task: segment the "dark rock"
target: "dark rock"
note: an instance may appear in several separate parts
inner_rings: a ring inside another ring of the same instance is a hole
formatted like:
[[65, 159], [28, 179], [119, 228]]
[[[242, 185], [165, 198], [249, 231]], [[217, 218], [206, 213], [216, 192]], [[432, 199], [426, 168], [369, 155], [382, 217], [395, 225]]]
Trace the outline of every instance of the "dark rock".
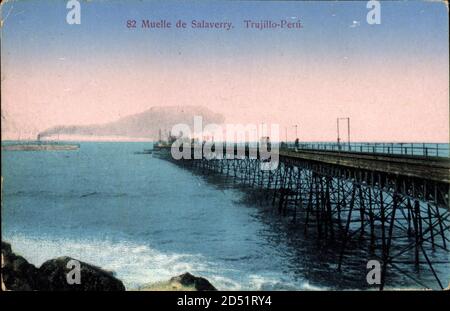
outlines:
[[60, 257], [58, 258], [46, 261], [39, 269], [39, 286], [40, 290], [49, 291], [124, 291], [125, 288], [122, 282], [113, 276], [113, 274], [100, 268], [80, 261], [80, 284], [69, 284], [67, 280], [67, 273], [72, 270], [72, 266], [67, 267], [67, 263], [74, 258], [66, 257]]
[[80, 265], [80, 284], [74, 284], [72, 285], [67, 282], [67, 274], [72, 267], [67, 268], [67, 263], [73, 258], [67, 257], [62, 257], [46, 261], [39, 269], [27, 262], [24, 258], [13, 253], [10, 244], [2, 241], [1, 252], [1, 269], [2, 289], [4, 284], [5, 290], [22, 291], [40, 290], [57, 291], [123, 291], [125, 288], [122, 282], [113, 276], [113, 273], [92, 265], [79, 261]]
[[37, 290], [38, 269], [33, 265], [27, 262], [24, 258], [13, 253], [10, 244], [2, 241], [1, 251], [2, 263], [1, 262], [2, 268], [2, 281], [7, 290], [24, 291]]
[[7, 254], [11, 254], [12, 252], [11, 245], [9, 243], [2, 241], [1, 248], [2, 254], [6, 253]]
[[217, 291], [217, 289], [206, 279], [201, 277], [197, 277], [187, 272], [179, 276], [171, 278], [169, 282], [177, 282], [185, 286], [193, 286], [196, 290], [201, 291]]

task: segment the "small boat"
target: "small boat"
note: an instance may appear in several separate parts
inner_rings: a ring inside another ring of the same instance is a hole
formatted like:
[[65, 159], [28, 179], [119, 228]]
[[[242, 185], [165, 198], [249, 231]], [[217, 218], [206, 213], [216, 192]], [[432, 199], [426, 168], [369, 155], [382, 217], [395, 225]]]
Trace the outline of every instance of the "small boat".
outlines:
[[59, 143], [53, 142], [46, 142], [38, 141], [36, 142], [30, 142], [8, 143], [1, 146], [2, 150], [9, 151], [67, 151], [78, 150], [81, 146], [78, 144]]
[[134, 152], [134, 154], [152, 154], [153, 150], [149, 149], [143, 149], [145, 150], [141, 151]]

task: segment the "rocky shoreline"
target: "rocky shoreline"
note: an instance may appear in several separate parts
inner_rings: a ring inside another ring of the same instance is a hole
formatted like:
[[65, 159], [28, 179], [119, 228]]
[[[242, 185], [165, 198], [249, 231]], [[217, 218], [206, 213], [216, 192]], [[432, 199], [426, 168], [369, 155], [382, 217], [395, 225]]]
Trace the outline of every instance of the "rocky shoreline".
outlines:
[[[126, 289], [122, 281], [115, 277], [113, 272], [105, 270], [101, 268], [66, 256], [48, 260], [42, 264], [39, 268], [30, 263], [23, 257], [14, 253], [9, 243], [2, 241], [1, 250], [1, 288], [4, 292], [6, 290], [19, 291], [122, 291], [129, 290], [152, 291], [162, 290], [167, 291], [177, 290], [186, 291], [213, 291], [217, 290], [209, 281], [204, 278], [195, 276], [187, 272], [179, 276], [174, 277], [167, 281], [150, 284], [134, 289]], [[67, 280], [67, 276], [70, 271], [70, 263], [73, 259], [80, 263], [80, 274], [82, 281], [78, 284], [69, 284]]]
[[[205, 278], [192, 275], [188, 272], [172, 278], [166, 281], [146, 284], [137, 288], [126, 288], [121, 280], [115, 277], [114, 273], [88, 263], [83, 262], [66, 256], [48, 260], [42, 264], [39, 268], [30, 263], [23, 257], [14, 253], [9, 243], [2, 241], [1, 250], [1, 290], [4, 291], [216, 291], [217, 289]], [[67, 280], [68, 273], [71, 269], [66, 267], [71, 260], [75, 260], [80, 263], [80, 272], [82, 283], [70, 285]], [[390, 289], [393, 290], [418, 290], [416, 289]], [[450, 284], [443, 290], [450, 290]]]

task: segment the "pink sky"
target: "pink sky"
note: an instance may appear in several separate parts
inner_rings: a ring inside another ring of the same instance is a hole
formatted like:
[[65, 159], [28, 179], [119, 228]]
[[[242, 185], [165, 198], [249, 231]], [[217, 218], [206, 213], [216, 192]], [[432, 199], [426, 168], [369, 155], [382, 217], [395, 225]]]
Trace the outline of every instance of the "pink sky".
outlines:
[[[138, 3], [163, 16], [203, 17], [233, 20], [236, 25], [251, 12], [255, 16], [285, 17], [297, 12], [305, 27], [301, 32], [253, 31], [237, 29], [232, 32], [189, 32], [129, 31], [119, 21], [137, 12], [133, 6], [117, 3], [106, 8], [102, 0], [86, 3], [82, 25], [68, 26], [60, 14], [66, 10], [50, 1], [36, 2], [17, 1], [2, 29], [2, 139], [33, 138], [41, 131], [57, 125], [79, 125], [104, 123], [157, 106], [201, 105], [223, 114], [227, 123], [278, 123], [284, 139], [284, 129], [288, 128], [288, 139], [295, 139], [294, 125], [298, 125], [300, 139], [306, 141], [336, 141], [336, 117], [351, 117], [352, 141], [449, 142], [449, 68], [448, 45], [448, 9], [440, 3], [420, 2], [386, 2], [383, 6], [383, 24], [374, 26], [365, 23], [366, 7], [359, 2], [294, 2], [279, 4], [269, 2], [220, 2], [208, 5], [185, 5], [191, 9], [153, 1]], [[254, 10], [243, 10], [244, 5]]]
[[300, 137], [305, 140], [334, 140], [336, 136], [336, 117], [350, 117], [352, 125], [352, 141], [421, 141], [448, 142], [449, 124], [448, 114], [449, 80], [448, 70], [438, 64], [420, 63], [413, 67], [406, 63], [375, 63], [369, 66], [352, 65], [352, 59], [344, 59], [339, 64], [305, 64], [300, 61], [277, 62], [271, 65], [257, 60], [245, 66], [228, 66], [218, 63], [210, 71], [210, 64], [200, 65], [188, 64], [183, 68], [170, 69], [152, 62], [140, 69], [117, 62], [115, 66], [108, 66], [104, 63], [84, 67], [74, 66], [64, 59], [55, 59], [51, 66], [39, 65], [8, 71], [2, 85], [3, 101], [2, 107], [6, 120], [5, 139], [32, 136], [38, 132], [55, 125], [102, 123], [145, 110], [152, 106], [193, 105], [203, 105], [223, 114], [229, 123], [279, 123], [284, 137], [284, 128], [288, 127], [288, 136], [294, 138], [294, 124], [298, 124]]

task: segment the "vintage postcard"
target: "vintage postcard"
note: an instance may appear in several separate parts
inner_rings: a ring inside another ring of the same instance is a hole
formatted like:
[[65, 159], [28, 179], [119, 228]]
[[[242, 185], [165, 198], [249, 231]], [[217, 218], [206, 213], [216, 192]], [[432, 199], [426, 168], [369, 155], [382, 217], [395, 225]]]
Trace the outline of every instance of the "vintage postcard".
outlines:
[[408, 290], [445, 290], [450, 283], [449, 36], [449, 1], [257, 1], [45, 0], [41, 1], [9, 0], [1, 3], [1, 134], [2, 196], [1, 217], [2, 291], [256, 291], [252, 296], [227, 296], [217, 301], [179, 294], [178, 305], [227, 305], [270, 306], [277, 291]]

